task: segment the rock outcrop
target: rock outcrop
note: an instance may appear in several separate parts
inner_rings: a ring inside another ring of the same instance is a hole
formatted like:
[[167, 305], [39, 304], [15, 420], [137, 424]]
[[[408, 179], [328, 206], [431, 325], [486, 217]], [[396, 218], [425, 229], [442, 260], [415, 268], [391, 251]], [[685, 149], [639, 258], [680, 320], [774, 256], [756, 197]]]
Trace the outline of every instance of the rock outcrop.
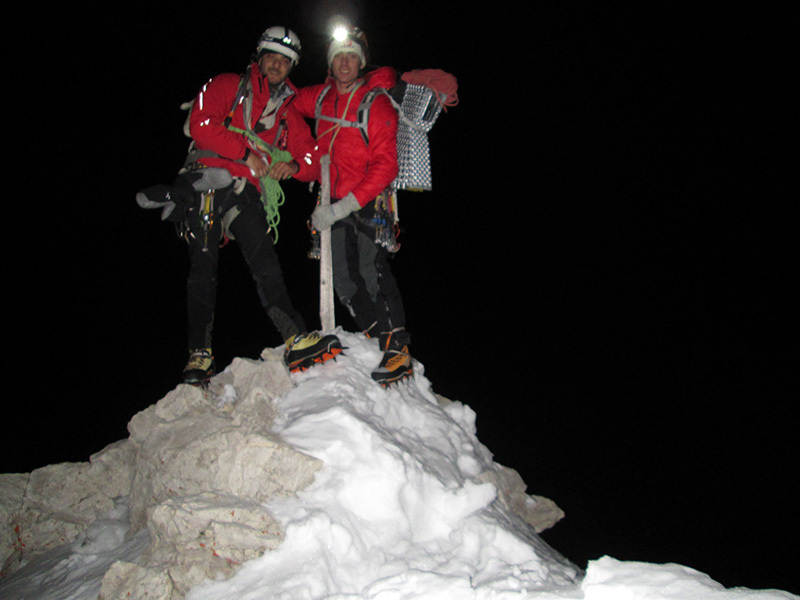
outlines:
[[[27, 474], [0, 474], [0, 559], [5, 577], [47, 552], [65, 544], [86, 544], [89, 525], [123, 505], [128, 508], [129, 535], [147, 530], [150, 539], [143, 551], [129, 561], [116, 561], [105, 574], [100, 595], [104, 600], [127, 598], [179, 600], [200, 580], [226, 578], [235, 572], [238, 565], [280, 545], [283, 534], [280, 525], [263, 505], [272, 498], [292, 495], [312, 483], [321, 462], [297, 450], [270, 432], [276, 415], [273, 400], [294, 388], [278, 352], [266, 349], [260, 361], [236, 359], [229, 368], [215, 378], [210, 391], [182, 385], [154, 405], [135, 415], [129, 424], [129, 438], [110, 445], [83, 463], [66, 463], [47, 466]], [[539, 531], [550, 527], [564, 515], [551, 500], [525, 494], [525, 485], [517, 472], [503, 467], [481, 475], [478, 479], [496, 485], [500, 502]]]

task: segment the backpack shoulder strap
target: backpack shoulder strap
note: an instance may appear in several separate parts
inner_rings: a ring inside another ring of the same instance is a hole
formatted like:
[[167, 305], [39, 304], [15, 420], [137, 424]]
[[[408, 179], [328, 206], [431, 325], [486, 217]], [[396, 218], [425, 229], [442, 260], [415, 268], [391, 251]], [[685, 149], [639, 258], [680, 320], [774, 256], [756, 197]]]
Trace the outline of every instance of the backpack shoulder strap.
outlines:
[[372, 103], [378, 94], [385, 94], [390, 101], [395, 104], [387, 90], [383, 88], [372, 88], [361, 100], [357, 113], [357, 123], [364, 141], [367, 146], [369, 145], [368, 129], [369, 117], [369, 113]]
[[331, 88], [331, 85], [327, 85], [321, 92], [317, 98], [315, 108], [315, 137], [319, 137], [319, 127], [320, 121], [328, 121], [342, 127], [358, 127], [366, 145], [368, 145], [368, 133], [367, 129], [369, 116], [369, 109], [373, 100], [378, 93], [387, 91], [381, 88], [375, 88], [369, 91], [361, 100], [357, 111], [357, 117], [355, 121], [348, 120], [344, 117], [340, 118], [327, 116], [322, 114], [322, 104], [325, 97]]
[[326, 119], [321, 115], [323, 101], [330, 89], [332, 85], [326, 85], [322, 90], [318, 96], [316, 101], [315, 108], [315, 138], [319, 138], [319, 124], [321, 119]]
[[[402, 81], [390, 90], [383, 88], [374, 88], [364, 96], [358, 110], [358, 124], [365, 142], [368, 146], [368, 131], [369, 111], [373, 101], [380, 94], [384, 95], [396, 110], [400, 121], [410, 128], [422, 132], [429, 131], [441, 110], [443, 95], [437, 93], [434, 89], [424, 85], [412, 84]], [[422, 102], [426, 108], [423, 114], [417, 115], [415, 113]], [[406, 103], [406, 97], [412, 97], [413, 99]]]
[[239, 85], [230, 110], [223, 123], [225, 127], [229, 127], [235, 111], [237, 107], [248, 95], [249, 90], [248, 89], [250, 81], [250, 76], [252, 65], [249, 64], [243, 76], [241, 77]]

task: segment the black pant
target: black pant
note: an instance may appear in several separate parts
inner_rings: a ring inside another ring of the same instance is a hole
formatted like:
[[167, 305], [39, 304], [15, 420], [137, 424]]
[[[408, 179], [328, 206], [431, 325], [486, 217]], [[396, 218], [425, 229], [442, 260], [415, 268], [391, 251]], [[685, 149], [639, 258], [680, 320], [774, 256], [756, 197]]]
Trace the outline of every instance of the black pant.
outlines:
[[[352, 312], [357, 326], [363, 330], [368, 330], [374, 325], [373, 333], [385, 333], [397, 328], [405, 328], [406, 322], [404, 307], [399, 287], [390, 267], [390, 253], [383, 247], [375, 244], [374, 231], [362, 225], [352, 216], [333, 224], [331, 237], [333, 261], [334, 286], [340, 299]], [[402, 332], [400, 336], [408, 336], [407, 332]]]
[[216, 296], [219, 245], [223, 231], [223, 217], [238, 213], [228, 226], [229, 233], [239, 246], [253, 278], [262, 305], [284, 340], [306, 330], [302, 317], [294, 308], [289, 296], [258, 192], [254, 186], [248, 184], [241, 194], [235, 194], [230, 186], [214, 193], [214, 220], [206, 232], [203, 228], [201, 213], [201, 195], [196, 193], [193, 203], [187, 210], [190, 269], [187, 285], [188, 346], [190, 350], [201, 348], [211, 348]]

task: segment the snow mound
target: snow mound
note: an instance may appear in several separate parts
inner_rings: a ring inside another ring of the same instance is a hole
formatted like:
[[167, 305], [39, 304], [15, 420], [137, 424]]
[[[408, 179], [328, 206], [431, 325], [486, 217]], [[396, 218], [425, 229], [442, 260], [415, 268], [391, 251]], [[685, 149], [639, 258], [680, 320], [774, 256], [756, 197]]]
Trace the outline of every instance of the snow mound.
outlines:
[[[346, 353], [337, 359], [290, 377], [282, 366], [280, 349], [265, 349], [261, 361], [238, 359], [214, 380], [209, 394], [182, 385], [155, 405], [136, 415], [130, 423], [131, 438], [113, 447], [117, 470], [129, 468], [130, 496], [114, 498], [114, 507], [69, 543], [43, 552], [0, 581], [0, 596], [5, 600], [43, 599], [76, 600], [255, 600], [433, 599], [438, 600], [574, 599], [603, 600], [786, 600], [799, 597], [780, 591], [728, 590], [701, 573], [683, 566], [622, 562], [606, 557], [590, 562], [585, 573], [541, 540], [536, 533], [556, 523], [564, 514], [548, 499], [528, 495], [517, 473], [494, 462], [490, 451], [476, 438], [476, 414], [465, 404], [435, 395], [420, 363], [413, 378], [389, 389], [380, 388], [368, 375], [381, 358], [376, 341], [339, 331]], [[93, 465], [112, 464], [106, 450], [93, 458]], [[19, 477], [5, 479], [18, 489]], [[79, 464], [69, 471], [91, 472]]]
[[210, 583], [193, 589], [188, 599], [229, 598], [231, 584], [249, 594], [297, 600], [340, 597], [389, 598], [414, 597], [422, 588], [442, 599], [519, 597], [522, 592], [573, 587], [581, 571], [544, 543], [525, 521], [508, 509], [490, 475], [503, 471], [476, 437], [475, 413], [461, 402], [439, 402], [418, 363], [414, 379], [388, 389], [377, 386], [368, 375], [381, 358], [375, 341], [341, 332], [347, 356], [295, 376], [295, 388], [275, 401], [277, 415], [272, 432], [295, 448], [323, 462], [312, 485], [293, 496], [269, 501], [268, 509], [282, 525], [286, 535], [279, 549], [249, 563], [230, 581]]
[[736, 588], [726, 589], [707, 575], [688, 567], [675, 564], [666, 564], [660, 565], [638, 562], [622, 562], [607, 556], [589, 563], [582, 587], [585, 600], [786, 600], [797, 599], [798, 596], [780, 590], [752, 590], [744, 588]]

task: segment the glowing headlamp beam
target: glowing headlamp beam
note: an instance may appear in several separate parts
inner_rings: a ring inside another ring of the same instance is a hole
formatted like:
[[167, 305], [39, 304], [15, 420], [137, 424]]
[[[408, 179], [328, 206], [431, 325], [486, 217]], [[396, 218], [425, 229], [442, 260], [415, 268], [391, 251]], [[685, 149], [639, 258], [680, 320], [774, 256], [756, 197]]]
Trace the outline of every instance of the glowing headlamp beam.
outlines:
[[348, 38], [348, 31], [346, 27], [342, 26], [336, 26], [333, 31], [332, 37], [338, 41], [342, 41]]

